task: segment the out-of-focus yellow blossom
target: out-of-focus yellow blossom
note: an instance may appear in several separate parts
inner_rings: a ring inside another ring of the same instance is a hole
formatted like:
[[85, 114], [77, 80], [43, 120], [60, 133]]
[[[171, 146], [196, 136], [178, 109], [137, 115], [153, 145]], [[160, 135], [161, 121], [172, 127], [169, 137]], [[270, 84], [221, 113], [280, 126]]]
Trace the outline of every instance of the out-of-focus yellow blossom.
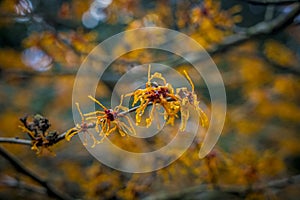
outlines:
[[61, 33], [60, 32], [59, 37], [65, 41], [69, 41], [67, 42], [78, 52], [84, 54], [88, 54], [97, 44], [94, 42], [97, 38], [97, 33], [92, 31], [92, 32], [85, 33], [81, 30], [79, 30], [76, 32]]
[[246, 116], [245, 115], [245, 119], [237, 119], [237, 122], [236, 120], [235, 125], [237, 129], [238, 133], [249, 134], [255, 134], [260, 130], [263, 128], [261, 123], [257, 123], [257, 122], [251, 119], [246, 118]]
[[246, 59], [241, 58], [237, 64], [240, 64], [236, 67], [238, 67], [239, 72], [243, 79], [246, 83], [244, 84], [247, 84], [247, 87], [254, 88], [260, 85], [263, 85], [269, 83], [272, 79], [271, 73], [269, 69], [267, 68], [266, 68], [265, 64], [262, 60], [256, 59], [252, 59], [250, 63], [250, 60], [246, 58]]
[[193, 25], [194, 29], [190, 34], [192, 38], [198, 41], [204, 48], [208, 48], [215, 44], [221, 43], [225, 36], [232, 34], [232, 28], [234, 24], [241, 21], [241, 16], [233, 16], [238, 12], [240, 12], [241, 6], [235, 6], [227, 11], [221, 10], [219, 1], [208, 0], [204, 0], [200, 6], [194, 8], [191, 12], [191, 24]]
[[62, 18], [60, 19], [71, 20], [69, 19], [80, 21], [82, 18], [82, 14], [83, 16], [84, 12], [88, 11], [90, 6], [93, 1], [91, 0], [82, 1], [80, 0], [73, 0], [71, 1], [62, 3], [60, 9], [58, 13], [58, 17]]
[[[131, 31], [125, 32], [124, 41], [133, 49], [140, 47], [139, 48], [155, 44], [160, 44], [166, 40], [165, 35], [160, 30], [156, 31], [155, 32], [155, 29], [150, 32], [144, 31], [146, 32], [140, 32], [140, 35], [133, 34]], [[148, 27], [163, 27], [163, 24], [161, 20], [160, 16], [154, 13], [150, 13], [146, 15], [141, 19], [138, 19], [133, 21], [127, 26], [126, 30], [131, 30], [139, 28]]]
[[264, 48], [264, 52], [266, 56], [267, 56], [269, 60], [283, 67], [296, 67], [299, 62], [294, 52], [281, 43], [277, 41], [273, 40], [269, 40], [265, 42]]
[[282, 97], [289, 100], [296, 100], [300, 98], [299, 94], [295, 91], [300, 91], [300, 82], [298, 79], [294, 79], [292, 76], [284, 75], [277, 75], [275, 79], [273, 85], [273, 90]]
[[8, 49], [4, 48], [5, 49], [0, 49], [0, 59], [1, 67], [4, 67], [8, 69], [27, 69], [22, 61], [21, 57], [22, 57], [20, 52], [17, 51], [12, 49]]
[[87, 171], [86, 176], [86, 183], [82, 185], [85, 191], [86, 191], [85, 195], [87, 199], [93, 199], [101, 197], [101, 198], [106, 199], [110, 199], [115, 198], [117, 193], [122, 187], [121, 182], [122, 184], [122, 180], [120, 174], [120, 173], [115, 171], [113, 172], [106, 170], [97, 162], [92, 165]]
[[[232, 183], [239, 184], [247, 185], [251, 185], [260, 181], [266, 178], [270, 179], [271, 178], [281, 173], [285, 170], [285, 166], [283, 161], [281, 157], [277, 156], [274, 152], [270, 153], [270, 151], [259, 152], [252, 147], [247, 147], [235, 152], [230, 155], [230, 161], [228, 166], [228, 170], [236, 170], [238, 177], [236, 180], [232, 180], [234, 176], [230, 175]], [[267, 163], [273, 163], [271, 165]], [[222, 180], [231, 181], [224, 179]]]
[[143, 192], [143, 194], [147, 193], [150, 188], [149, 186], [152, 184], [153, 179], [152, 177], [148, 175], [138, 174], [133, 174], [130, 179], [126, 184], [126, 187], [117, 192], [118, 197], [120, 197], [123, 199], [139, 199], [139, 197]]

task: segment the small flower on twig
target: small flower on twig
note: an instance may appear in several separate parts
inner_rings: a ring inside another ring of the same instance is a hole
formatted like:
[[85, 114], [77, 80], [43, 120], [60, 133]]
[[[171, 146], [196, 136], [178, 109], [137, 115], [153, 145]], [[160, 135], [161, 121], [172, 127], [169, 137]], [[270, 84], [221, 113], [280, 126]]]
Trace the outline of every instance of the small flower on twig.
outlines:
[[[123, 94], [121, 97], [120, 104], [113, 109], [109, 109], [107, 108], [96, 99], [92, 96], [88, 96], [89, 98], [95, 102], [101, 107], [103, 108], [103, 111], [97, 110], [97, 111], [84, 114], [87, 120], [96, 120], [96, 130], [102, 138], [100, 142], [101, 142], [108, 136], [113, 132], [117, 130], [120, 134], [122, 136], [124, 136], [128, 134], [132, 134], [136, 135], [135, 130], [129, 118], [124, 114], [120, 114], [120, 113], [125, 111], [126, 113], [129, 109], [126, 107], [122, 106], [123, 98]], [[128, 124], [128, 125], [120, 119], [125, 118]], [[101, 131], [99, 128], [100, 125]]]
[[95, 126], [94, 123], [89, 123], [85, 122], [85, 119], [83, 113], [82, 114], [81, 110], [79, 106], [79, 103], [75, 103], [78, 111], [81, 117], [81, 124], [76, 124], [76, 126], [68, 130], [65, 136], [65, 139], [68, 141], [70, 141], [71, 138], [80, 132], [85, 133], [84, 136], [84, 143], [82, 143], [86, 146], [87, 145], [87, 141], [86, 134], [88, 134], [93, 141], [93, 145], [90, 147], [96, 147], [94, 146], [100, 142], [95, 138], [93, 134], [91, 134], [88, 130], [89, 128], [93, 128]]
[[192, 88], [192, 91], [189, 91], [186, 87], [178, 88], [176, 90], [176, 96], [179, 100], [180, 104], [181, 120], [180, 130], [183, 131], [185, 130], [187, 121], [188, 121], [189, 117], [189, 108], [187, 107], [191, 106], [198, 112], [200, 121], [200, 125], [203, 127], [207, 127], [209, 122], [208, 123], [208, 119], [204, 111], [199, 107], [199, 103], [197, 95], [194, 91], [194, 85], [190, 77], [185, 70], [184, 73]]

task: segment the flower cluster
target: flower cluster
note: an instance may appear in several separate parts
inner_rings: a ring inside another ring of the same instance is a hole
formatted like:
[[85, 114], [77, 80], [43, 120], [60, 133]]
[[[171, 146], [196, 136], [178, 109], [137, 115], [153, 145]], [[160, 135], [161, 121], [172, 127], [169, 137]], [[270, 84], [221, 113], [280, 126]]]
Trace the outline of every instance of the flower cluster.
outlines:
[[32, 141], [32, 145], [31, 149], [37, 152], [38, 155], [42, 154], [44, 148], [45, 148], [49, 151], [52, 152], [48, 147], [54, 144], [55, 144], [58, 139], [58, 133], [55, 131], [48, 131], [50, 124], [48, 119], [38, 114], [36, 114], [35, 116], [34, 114], [32, 121], [28, 121], [28, 116], [26, 116], [22, 118], [20, 118], [21, 123], [23, 124], [18, 127], [24, 132], [28, 134]]
[[210, 48], [215, 44], [222, 42], [225, 37], [230, 35], [234, 32], [233, 28], [235, 24], [240, 22], [243, 18], [238, 14], [241, 10], [241, 6], [236, 5], [227, 10], [221, 9], [220, 1], [204, 0], [202, 3], [194, 7], [190, 12], [189, 17], [189, 21], [185, 22], [191, 26], [189, 32], [191, 37], [198, 41], [202, 46]]
[[[177, 114], [180, 109], [180, 106], [177, 100], [179, 99], [174, 95], [174, 90], [171, 84], [167, 83], [164, 77], [159, 73], [155, 72], [152, 76], [150, 72], [151, 70], [151, 66], [149, 66], [148, 71], [148, 80], [146, 84], [144, 89], [139, 89], [125, 96], [133, 96], [134, 100], [133, 99], [132, 107], [138, 103], [141, 105], [137, 108], [136, 113], [136, 123], [138, 126], [141, 122], [142, 117], [148, 105], [152, 104], [152, 108], [149, 116], [146, 120], [147, 127], [150, 126], [154, 117], [154, 113], [156, 109], [157, 104], [161, 105], [165, 109], [164, 116], [165, 120], [167, 120], [167, 124], [174, 124], [174, 118], [179, 116]], [[159, 79], [163, 81], [164, 85], [160, 85], [155, 82], [150, 82], [155, 78]]]
[[[149, 64], [148, 73], [148, 78], [144, 88], [138, 89], [131, 93], [121, 96], [120, 104], [113, 109], [109, 109], [92, 96], [87, 96], [93, 101], [100, 106], [103, 110], [96, 110], [96, 111], [83, 114], [80, 109], [78, 103], [76, 103], [77, 107], [82, 119], [82, 124], [78, 124], [73, 128], [68, 131], [65, 138], [69, 141], [73, 136], [81, 132], [89, 133], [87, 128], [95, 128], [96, 131], [102, 139], [99, 142], [91, 133], [90, 136], [93, 141], [92, 148], [98, 143], [100, 143], [113, 132], [118, 131], [121, 136], [132, 135], [136, 134], [133, 124], [127, 114], [131, 112], [135, 112], [135, 123], [137, 126], [141, 125], [146, 110], [148, 106], [153, 106], [145, 120], [147, 128], [150, 126], [155, 118], [160, 114], [162, 114], [167, 124], [174, 125], [175, 119], [181, 117], [180, 131], [184, 131], [189, 117], [189, 108], [196, 110], [199, 116], [201, 126], [207, 127], [208, 123], [208, 119], [204, 111], [199, 106], [199, 101], [197, 95], [194, 90], [194, 84], [185, 70], [184, 75], [189, 82], [192, 88], [191, 92], [187, 87], [176, 88], [176, 92], [171, 84], [167, 82], [161, 73], [156, 72], [151, 75], [151, 67]], [[124, 97], [129, 97], [133, 99], [132, 108], [128, 108], [122, 105]], [[157, 111], [158, 106], [162, 107], [164, 111], [160, 113]], [[164, 84], [162, 85], [154, 81], [156, 79]], [[157, 123], [159, 129], [161, 124]], [[89, 121], [90, 123], [84, 122]]]

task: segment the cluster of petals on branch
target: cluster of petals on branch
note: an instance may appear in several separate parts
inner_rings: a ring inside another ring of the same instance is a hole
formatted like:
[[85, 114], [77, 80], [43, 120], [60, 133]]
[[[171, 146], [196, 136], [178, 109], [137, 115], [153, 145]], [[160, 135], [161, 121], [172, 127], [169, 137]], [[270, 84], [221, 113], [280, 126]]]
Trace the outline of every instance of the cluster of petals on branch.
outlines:
[[55, 131], [48, 131], [48, 130], [50, 126], [49, 120], [41, 115], [37, 114], [32, 117], [32, 121], [29, 121], [27, 116], [20, 118], [21, 123], [23, 124], [18, 127], [25, 133], [27, 133], [30, 138], [32, 142], [32, 144], [31, 149], [37, 153], [38, 155], [42, 154], [43, 150], [43, 149], [47, 149], [49, 151], [53, 154], [54, 154], [49, 148], [49, 146], [51, 146], [57, 142], [58, 137], [58, 133]]
[[[151, 67], [149, 64], [148, 73], [148, 78], [144, 88], [138, 89], [131, 93], [127, 94], [121, 96], [120, 105], [110, 109], [106, 107], [100, 102], [92, 96], [87, 96], [93, 101], [100, 106], [103, 110], [95, 110], [97, 111], [82, 114], [78, 102], [76, 105], [82, 120], [81, 124], [79, 124], [67, 131], [65, 138], [69, 141], [75, 135], [81, 132], [89, 134], [93, 142], [92, 147], [101, 142], [112, 133], [116, 131], [122, 136], [135, 135], [136, 133], [134, 126], [127, 114], [131, 112], [135, 111], [135, 123], [137, 126], [141, 125], [146, 110], [148, 106], [152, 106], [148, 116], [147, 115], [145, 120], [147, 128], [151, 125], [154, 119], [157, 118], [158, 114], [162, 114], [167, 124], [174, 125], [175, 118], [181, 118], [180, 131], [184, 131], [189, 117], [189, 108], [196, 110], [199, 116], [200, 124], [203, 127], [207, 127], [209, 122], [206, 114], [199, 106], [199, 101], [197, 95], [194, 90], [194, 84], [185, 70], [184, 75], [189, 82], [192, 88], [191, 92], [187, 87], [181, 87], [174, 90], [172, 85], [168, 83], [161, 73], [156, 72], [151, 75]], [[129, 108], [122, 105], [124, 97], [133, 98], [132, 106], [137, 106], [135, 107]], [[97, 140], [93, 135], [87, 131], [92, 127], [99, 133], [101, 140]], [[157, 110], [158, 105], [162, 107], [164, 111], [161, 113]], [[84, 134], [84, 144], [87, 144], [86, 134]], [[163, 83], [162, 85], [154, 81], [154, 79]], [[95, 126], [91, 126], [88, 124], [95, 124]], [[161, 126], [157, 123], [158, 128]]]

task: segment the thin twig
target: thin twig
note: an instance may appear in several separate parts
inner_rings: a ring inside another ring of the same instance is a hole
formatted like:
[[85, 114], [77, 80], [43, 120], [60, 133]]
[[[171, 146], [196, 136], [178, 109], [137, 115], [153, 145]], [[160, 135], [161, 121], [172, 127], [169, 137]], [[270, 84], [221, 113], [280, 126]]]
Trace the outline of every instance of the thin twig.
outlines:
[[[11, 143], [16, 144], [27, 145], [31, 146], [32, 145], [32, 141], [28, 139], [22, 139], [15, 137], [0, 137], [0, 143]], [[118, 113], [118, 116], [123, 116], [135, 111], [140, 107], [138, 106], [136, 106], [129, 109], [129, 110]], [[57, 138], [53, 143], [54, 144], [55, 144], [65, 139], [65, 138], [67, 131], [63, 132], [65, 133], [60, 134]], [[88, 124], [88, 129], [90, 129], [95, 128], [96, 124], [96, 123], [93, 122]], [[148, 105], [148, 106], [152, 105], [152, 103], [151, 101]], [[166, 99], [169, 101], [172, 99]], [[76, 128], [75, 126], [74, 128]]]
[[[254, 4], [261, 4], [266, 5], [275, 4], [280, 5], [284, 4], [288, 4], [292, 3], [299, 2], [299, 0], [246, 0], [248, 2]], [[241, 0], [244, 1], [245, 1], [245, 0]]]
[[[16, 144], [27, 145], [31, 146], [32, 145], [32, 141], [28, 139], [22, 139], [15, 137], [0, 137], [0, 143], [11, 143]], [[136, 106], [129, 109], [129, 110], [118, 113], [118, 116], [123, 116], [135, 111], [140, 107], [138, 106]], [[53, 143], [54, 144], [55, 144], [65, 139], [65, 137], [67, 133], [67, 131], [63, 132], [65, 133], [60, 134], [57, 138]], [[95, 128], [96, 124], [96, 123], [93, 122], [88, 124], [88, 129], [90, 129]], [[152, 105], [152, 103], [151, 101], [148, 105], [148, 106]], [[40, 146], [39, 144], [36, 146]], [[171, 99], [166, 99], [169, 100]], [[76, 128], [75, 126], [74, 128]]]
[[23, 181], [17, 180], [17, 179], [10, 176], [4, 175], [0, 181], [0, 186], [4, 186], [12, 188], [16, 188], [25, 190], [29, 192], [33, 192], [35, 193], [44, 195], [47, 194], [47, 190], [43, 187], [38, 186], [27, 183]]
[[[293, 23], [295, 17], [300, 14], [300, 4], [296, 3], [290, 6], [291, 10], [287, 13], [283, 13], [272, 20], [266, 21], [261, 22], [253, 26], [244, 29], [235, 34], [232, 35], [225, 38], [222, 43], [216, 45], [209, 49], [208, 52], [211, 56], [224, 52], [231, 48], [241, 44], [250, 40], [257, 37], [262, 36], [273, 34], [283, 29]], [[176, 58], [172, 60], [166, 61], [167, 64], [174, 67], [180, 66], [188, 63], [187, 59], [181, 58]], [[196, 62], [200, 62], [207, 59], [206, 55], [203, 58], [203, 52], [194, 52], [192, 57], [189, 62]], [[300, 69], [292, 68], [287, 68], [285, 71], [293, 74], [300, 75]], [[189, 57], [187, 55], [183, 57]]]
[[200, 197], [198, 196], [202, 193], [213, 191], [219, 192], [223, 194], [223, 195], [228, 194], [241, 197], [245, 197], [249, 192], [257, 192], [262, 191], [268, 188], [270, 189], [271, 188], [282, 189], [290, 185], [296, 184], [300, 184], [300, 175], [296, 175], [289, 178], [286, 178], [278, 180], [270, 181], [269, 183], [265, 184], [259, 184], [255, 186], [253, 186], [249, 191], [249, 187], [245, 187], [236, 185], [222, 185], [217, 188], [219, 189], [213, 189], [210, 184], [203, 184], [196, 186], [184, 189], [180, 191], [172, 193], [163, 193], [149, 196], [144, 199], [146, 200], [157, 200], [178, 199], [196, 199]]
[[[32, 141], [28, 139], [22, 139], [15, 137], [0, 137], [0, 143], [9, 143], [16, 144], [27, 145], [31, 146], [32, 145]], [[53, 143], [54, 144], [55, 144], [65, 139], [65, 136], [67, 132], [66, 130], [64, 133], [60, 134], [57, 138]], [[91, 129], [89, 128], [94, 128], [96, 124], [94, 123], [89, 123], [88, 128]], [[40, 146], [38, 143], [37, 146]], [[76, 128], [75, 126], [74, 128]]]
[[20, 144], [27, 145], [31, 146], [32, 144], [31, 140], [26, 139], [22, 139], [15, 137], [11, 138], [5, 137], [0, 137], [0, 143], [7, 143]]
[[57, 198], [57, 199], [66, 200], [73, 199], [69, 196], [59, 191], [55, 188], [53, 187], [46, 181], [40, 177], [35, 173], [29, 169], [15, 157], [9, 153], [4, 149], [0, 146], [0, 155], [1, 155], [12, 164], [17, 171], [29, 177], [38, 183], [46, 189], [49, 196]]
[[[0, 137], [0, 143], [11, 143], [16, 144], [27, 145], [31, 146], [32, 145], [32, 141], [28, 139], [22, 139], [15, 137]], [[128, 114], [136, 111], [139, 107], [140, 106], [135, 106], [125, 111], [119, 112], [118, 115], [119, 116], [121, 117]], [[67, 133], [67, 131], [63, 132], [65, 133], [60, 134], [57, 138], [53, 143], [54, 144], [55, 144], [65, 139], [65, 137]], [[95, 128], [96, 124], [97, 123], [92, 122], [87, 124], [87, 129], [90, 129]], [[170, 98], [166, 98], [167, 101], [171, 101], [174, 99]], [[147, 106], [151, 106], [153, 103], [154, 102], [149, 102]], [[40, 144], [37, 144], [37, 146], [40, 146]], [[74, 128], [76, 128], [75, 126]]]
[[291, 177], [278, 180], [275, 180], [270, 182], [265, 186], [263, 186], [257, 187], [257, 189], [265, 187], [272, 188], [283, 188], [289, 185], [296, 184], [300, 183], [300, 175], [296, 175]]
[[300, 13], [300, 4], [296, 3], [292, 5], [291, 4], [291, 9], [288, 13], [284, 13], [280, 15], [272, 20], [268, 21], [264, 21], [257, 24], [251, 27], [244, 29], [244, 31], [238, 33], [230, 36], [226, 38], [225, 39], [220, 45], [217, 45], [208, 52], [211, 54], [215, 54], [223, 51], [228, 49], [229, 48], [251, 39], [258, 36], [272, 34], [280, 30], [281, 30], [291, 24], [296, 16]]

